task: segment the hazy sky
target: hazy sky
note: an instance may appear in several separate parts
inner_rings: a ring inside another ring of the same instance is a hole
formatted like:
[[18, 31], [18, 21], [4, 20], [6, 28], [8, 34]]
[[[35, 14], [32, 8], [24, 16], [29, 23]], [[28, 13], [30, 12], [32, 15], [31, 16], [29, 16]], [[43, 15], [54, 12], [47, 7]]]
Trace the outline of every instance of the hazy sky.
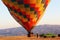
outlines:
[[[48, 6], [45, 12], [44, 11], [45, 14], [44, 15], [38, 24], [39, 25], [49, 24], [56, 25], [60, 25], [60, 0], [51, 0], [51, 1]], [[3, 4], [1, 0], [0, 1], [0, 29], [8, 28], [15, 27], [19, 27], [20, 26], [12, 17], [7, 9], [7, 7]]]

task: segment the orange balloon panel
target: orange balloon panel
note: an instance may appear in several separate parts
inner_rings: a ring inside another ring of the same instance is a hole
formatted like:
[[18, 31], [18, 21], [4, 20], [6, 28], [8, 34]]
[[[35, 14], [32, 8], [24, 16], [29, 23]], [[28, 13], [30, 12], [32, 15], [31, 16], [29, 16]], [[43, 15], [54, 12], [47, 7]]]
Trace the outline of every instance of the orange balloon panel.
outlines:
[[40, 20], [43, 14], [43, 13], [45, 10], [50, 0], [2, 0], [4, 4], [9, 8], [7, 9], [11, 12], [10, 13], [16, 21], [24, 27], [27, 31], [31, 31], [31, 30], [36, 24], [38, 20]]

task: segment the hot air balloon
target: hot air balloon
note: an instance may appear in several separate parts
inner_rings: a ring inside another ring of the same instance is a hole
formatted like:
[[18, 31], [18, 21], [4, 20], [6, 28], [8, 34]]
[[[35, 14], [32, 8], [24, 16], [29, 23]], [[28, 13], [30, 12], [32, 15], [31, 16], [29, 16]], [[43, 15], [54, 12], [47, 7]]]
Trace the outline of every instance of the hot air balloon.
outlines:
[[3, 2], [7, 7], [10, 13], [15, 20], [20, 24], [28, 31], [28, 35], [30, 35], [31, 30], [34, 28], [38, 21], [39, 20], [41, 20], [41, 18], [43, 15], [45, 10], [48, 5], [48, 3], [51, 1], [49, 0], [2, 0]]

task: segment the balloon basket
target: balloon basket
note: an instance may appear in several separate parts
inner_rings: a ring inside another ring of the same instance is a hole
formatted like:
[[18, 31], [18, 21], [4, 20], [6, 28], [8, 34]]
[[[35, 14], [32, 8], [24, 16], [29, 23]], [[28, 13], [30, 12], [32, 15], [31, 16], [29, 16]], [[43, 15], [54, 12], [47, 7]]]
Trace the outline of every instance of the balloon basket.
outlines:
[[27, 37], [32, 37], [33, 35], [33, 33], [32, 32], [28, 32]]
[[31, 37], [31, 34], [30, 36], [31, 32], [28, 32], [27, 36], [30, 37]]

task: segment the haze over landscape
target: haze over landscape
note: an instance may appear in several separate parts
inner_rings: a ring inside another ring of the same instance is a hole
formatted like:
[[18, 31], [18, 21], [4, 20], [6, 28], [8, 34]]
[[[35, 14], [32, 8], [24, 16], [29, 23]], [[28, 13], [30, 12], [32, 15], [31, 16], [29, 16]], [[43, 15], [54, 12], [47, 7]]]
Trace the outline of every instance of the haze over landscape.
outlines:
[[[31, 32], [35, 33], [34, 34], [38, 33], [39, 34], [44, 34], [49, 33], [56, 34], [60, 34], [60, 25], [40, 25], [36, 26], [34, 29], [33, 28]], [[19, 36], [26, 35], [28, 34], [26, 30], [22, 27], [16, 27], [18, 28], [13, 28], [3, 29], [1, 30], [0, 28], [0, 36], [18, 36], [21, 35]]]

